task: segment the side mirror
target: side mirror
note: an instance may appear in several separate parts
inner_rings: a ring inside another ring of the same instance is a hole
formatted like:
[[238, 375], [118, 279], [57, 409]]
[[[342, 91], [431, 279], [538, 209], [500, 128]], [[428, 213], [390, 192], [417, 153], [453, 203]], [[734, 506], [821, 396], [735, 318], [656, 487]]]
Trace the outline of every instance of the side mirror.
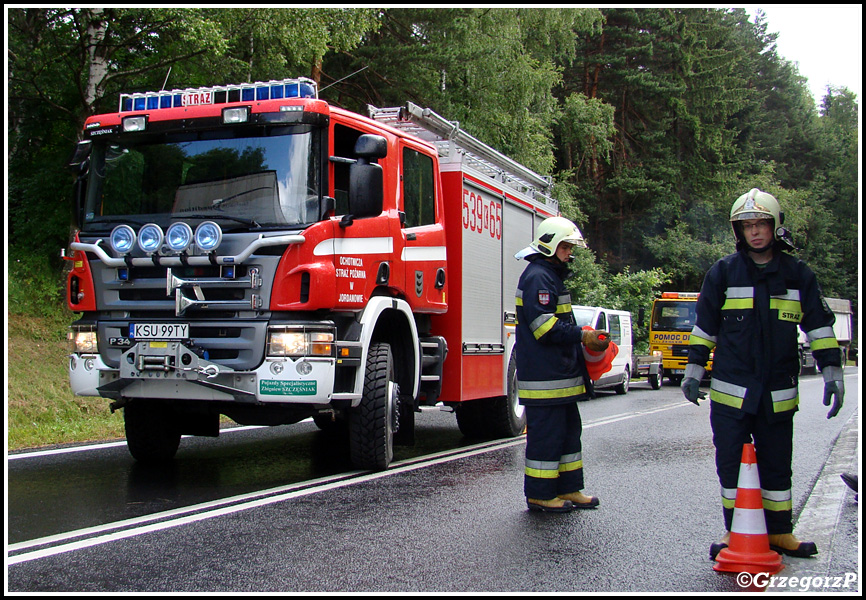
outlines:
[[359, 137], [355, 145], [356, 162], [350, 165], [349, 172], [349, 204], [352, 215], [347, 215], [348, 219], [344, 218], [345, 226], [351, 225], [351, 220], [355, 218], [366, 218], [376, 216], [382, 212], [384, 199], [383, 182], [383, 170], [381, 165], [370, 161], [387, 156], [387, 142], [385, 138], [377, 135], [366, 134]]
[[387, 142], [385, 138], [379, 135], [365, 134], [360, 136], [356, 142], [354, 149], [354, 153], [360, 159], [366, 159], [367, 162], [371, 159], [378, 159], [387, 157]]
[[92, 149], [92, 143], [89, 139], [84, 141], [78, 142], [74, 151], [73, 155], [70, 159], [68, 165], [71, 170], [79, 173], [86, 170], [84, 165], [88, 164], [88, 160]]
[[359, 162], [350, 166], [349, 204], [351, 208], [351, 216], [355, 218], [364, 218], [377, 216], [383, 211], [383, 171], [381, 166], [377, 164], [364, 164]]

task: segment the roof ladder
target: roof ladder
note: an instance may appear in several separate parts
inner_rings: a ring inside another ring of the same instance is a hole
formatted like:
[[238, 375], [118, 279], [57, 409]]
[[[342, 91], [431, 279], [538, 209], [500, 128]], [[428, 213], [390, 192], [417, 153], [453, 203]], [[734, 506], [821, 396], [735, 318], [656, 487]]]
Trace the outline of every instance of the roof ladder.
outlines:
[[458, 122], [449, 121], [428, 108], [422, 108], [408, 101], [405, 106], [386, 108], [378, 108], [368, 105], [368, 114], [372, 119], [435, 144], [441, 156], [451, 156], [451, 149], [455, 146], [471, 166], [518, 191], [528, 194], [557, 211], [557, 201], [550, 196], [553, 184], [551, 177], [540, 175], [504, 155], [461, 129]]

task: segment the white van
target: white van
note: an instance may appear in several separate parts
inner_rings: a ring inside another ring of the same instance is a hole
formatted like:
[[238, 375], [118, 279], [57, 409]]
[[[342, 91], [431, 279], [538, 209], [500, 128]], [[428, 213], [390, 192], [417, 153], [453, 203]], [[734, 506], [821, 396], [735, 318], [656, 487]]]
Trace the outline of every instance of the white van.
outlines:
[[632, 321], [630, 312], [596, 307], [572, 305], [572, 309], [577, 325], [581, 327], [588, 325], [595, 329], [607, 331], [611, 334], [611, 341], [617, 344], [619, 351], [613, 362], [612, 367], [604, 376], [594, 383], [595, 389], [603, 389], [613, 387], [617, 394], [624, 394], [628, 392], [631, 375], [633, 347], [632, 336]]

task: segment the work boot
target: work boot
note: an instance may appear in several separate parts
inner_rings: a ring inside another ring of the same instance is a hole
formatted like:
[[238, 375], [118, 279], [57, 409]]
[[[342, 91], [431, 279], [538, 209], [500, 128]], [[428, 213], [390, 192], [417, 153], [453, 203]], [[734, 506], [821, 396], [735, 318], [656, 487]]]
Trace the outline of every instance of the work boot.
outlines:
[[594, 508], [599, 505], [599, 501], [597, 497], [590, 496], [586, 495], [580, 491], [577, 491], [572, 493], [559, 495], [558, 498], [571, 502], [574, 508]]
[[770, 548], [776, 552], [790, 556], [805, 558], [817, 554], [818, 550], [814, 542], [804, 542], [799, 540], [790, 532], [785, 534], [772, 534], [768, 535]]
[[572, 502], [558, 498], [554, 498], [549, 500], [543, 500], [527, 498], [527, 505], [530, 511], [553, 512], [570, 512], [573, 508]]
[[710, 556], [711, 560], [715, 560], [718, 554], [722, 549], [727, 548], [730, 540], [730, 532], [726, 532], [725, 534], [719, 542], [711, 544], [710, 552]]

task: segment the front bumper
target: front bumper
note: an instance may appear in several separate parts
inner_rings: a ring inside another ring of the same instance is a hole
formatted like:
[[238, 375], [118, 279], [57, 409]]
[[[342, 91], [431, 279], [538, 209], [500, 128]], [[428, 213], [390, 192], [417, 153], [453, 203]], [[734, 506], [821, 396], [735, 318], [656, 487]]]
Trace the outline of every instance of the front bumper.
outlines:
[[238, 371], [202, 358], [180, 342], [164, 341], [159, 342], [139, 342], [122, 354], [119, 368], [108, 367], [98, 354], [71, 354], [69, 358], [70, 384], [75, 395], [108, 397], [116, 400], [122, 398], [153, 398], [175, 400], [225, 401], [247, 403], [265, 403], [328, 404], [336, 400], [349, 400], [354, 406], [360, 399], [360, 393], [334, 393], [336, 359], [324, 357], [278, 358], [266, 358], [256, 370]]

